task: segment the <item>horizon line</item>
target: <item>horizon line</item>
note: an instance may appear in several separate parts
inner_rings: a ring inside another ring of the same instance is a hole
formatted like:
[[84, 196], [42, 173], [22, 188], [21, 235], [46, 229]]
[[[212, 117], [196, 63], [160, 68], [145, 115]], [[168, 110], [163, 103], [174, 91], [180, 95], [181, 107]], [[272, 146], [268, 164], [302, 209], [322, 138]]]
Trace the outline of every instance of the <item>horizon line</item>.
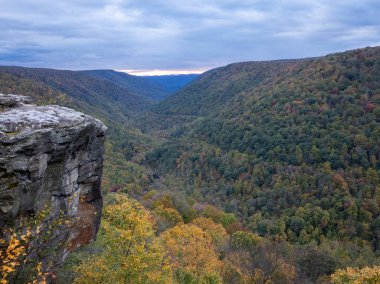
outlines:
[[117, 71], [127, 73], [131, 75], [138, 76], [154, 76], [175, 75], [184, 75], [195, 74], [199, 74], [203, 73], [209, 69], [188, 70], [162, 70], [158, 69], [150, 70], [141, 70], [127, 69], [123, 69], [121, 70], [114, 70]]

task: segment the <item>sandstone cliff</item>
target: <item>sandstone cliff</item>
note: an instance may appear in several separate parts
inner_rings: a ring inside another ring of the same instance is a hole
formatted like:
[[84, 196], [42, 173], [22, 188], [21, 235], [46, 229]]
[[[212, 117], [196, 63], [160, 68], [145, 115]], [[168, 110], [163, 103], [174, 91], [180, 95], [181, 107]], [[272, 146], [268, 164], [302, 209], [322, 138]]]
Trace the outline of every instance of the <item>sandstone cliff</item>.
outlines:
[[105, 134], [106, 128], [102, 122], [89, 116], [67, 108], [56, 106], [39, 106], [31, 105], [28, 97], [12, 95], [0, 95], [0, 229], [4, 228], [22, 215], [32, 215], [37, 213], [45, 206], [49, 207], [50, 220], [62, 213], [75, 222], [68, 232], [58, 230], [59, 241], [66, 244], [59, 255], [62, 260], [69, 251], [94, 240], [100, 223], [102, 203], [101, 191], [100, 187], [102, 172]]

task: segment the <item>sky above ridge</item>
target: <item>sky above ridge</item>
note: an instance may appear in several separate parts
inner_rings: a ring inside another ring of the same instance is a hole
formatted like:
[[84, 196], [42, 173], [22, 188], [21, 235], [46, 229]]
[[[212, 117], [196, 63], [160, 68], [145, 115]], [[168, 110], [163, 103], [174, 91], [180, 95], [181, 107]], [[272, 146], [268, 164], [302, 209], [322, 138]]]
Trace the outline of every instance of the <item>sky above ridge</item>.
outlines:
[[86, 69], [104, 69], [127, 70], [135, 74], [155, 70], [177, 73], [184, 72], [198, 72], [230, 63], [241, 61], [312, 57], [362, 47], [380, 45], [380, 0], [336, 0], [332, 1], [316, 0], [238, 0], [135, 0], [63, 0], [57, 1], [35, 0], [0, 0], [0, 65], [11, 65], [79, 70]]

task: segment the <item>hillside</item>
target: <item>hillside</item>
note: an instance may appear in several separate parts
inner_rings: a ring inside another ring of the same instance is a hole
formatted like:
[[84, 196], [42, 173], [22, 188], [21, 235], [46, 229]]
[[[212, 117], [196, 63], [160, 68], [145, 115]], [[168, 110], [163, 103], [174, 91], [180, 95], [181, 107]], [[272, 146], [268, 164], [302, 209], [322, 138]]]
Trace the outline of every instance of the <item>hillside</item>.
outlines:
[[261, 84], [267, 83], [278, 76], [287, 72], [293, 66], [298, 62], [290, 59], [285, 61], [259, 62], [249, 62], [237, 63], [211, 70], [201, 74], [198, 78], [169, 98], [158, 105], [155, 109], [158, 113], [185, 115], [203, 115], [208, 114], [213, 111], [217, 111], [220, 107], [233, 97], [244, 91], [257, 87]]
[[[380, 47], [362, 49], [310, 59], [283, 61], [238, 63], [208, 71], [199, 78], [157, 106], [151, 115], [179, 122], [171, 126], [171, 131], [167, 132], [168, 142], [150, 152], [147, 156], [149, 163], [162, 176], [178, 180], [181, 188], [193, 197], [212, 203], [238, 215], [247, 227], [263, 236], [286, 240], [291, 243], [306, 244], [314, 242], [321, 243], [325, 240], [358, 243], [371, 246], [376, 252], [379, 247], [380, 193], [379, 189], [380, 179]], [[190, 122], [183, 123], [182, 116], [191, 116]]]
[[78, 73], [91, 77], [107, 81], [120, 87], [126, 89], [131, 93], [140, 96], [155, 100], [161, 100], [166, 97], [170, 95], [171, 91], [167, 89], [164, 85], [159, 82], [155, 82], [154, 80], [148, 80], [143, 77], [134, 76], [127, 74], [123, 72], [119, 72], [111, 70], [90, 70], [86, 71], [81, 71]]
[[[152, 103], [149, 99], [139, 94], [135, 94], [128, 89], [108, 80], [91, 77], [79, 71], [72, 71], [38, 68], [8, 67], [0, 67], [0, 74], [9, 74], [22, 79], [27, 79], [40, 84], [44, 84], [59, 92], [65, 93], [76, 100], [95, 107], [96, 108], [101, 108], [108, 111], [111, 106], [122, 107], [122, 111], [126, 113], [129, 111], [139, 111], [147, 108]], [[112, 113], [110, 110], [106, 113]]]

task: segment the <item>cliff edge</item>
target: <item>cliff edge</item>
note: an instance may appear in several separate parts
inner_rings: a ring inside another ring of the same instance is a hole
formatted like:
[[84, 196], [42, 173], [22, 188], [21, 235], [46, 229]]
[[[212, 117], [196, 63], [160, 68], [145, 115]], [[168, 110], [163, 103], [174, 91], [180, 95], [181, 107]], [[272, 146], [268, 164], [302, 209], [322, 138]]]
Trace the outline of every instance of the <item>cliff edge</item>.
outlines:
[[31, 216], [36, 214], [48, 205], [50, 220], [61, 214], [75, 221], [68, 232], [56, 232], [60, 237], [60, 242], [64, 241], [66, 244], [60, 255], [61, 261], [68, 252], [95, 239], [101, 218], [102, 200], [100, 184], [101, 184], [105, 135], [106, 127], [101, 121], [68, 108], [56, 106], [37, 106], [30, 104], [30, 99], [24, 96], [0, 94], [0, 231], [21, 216]]

